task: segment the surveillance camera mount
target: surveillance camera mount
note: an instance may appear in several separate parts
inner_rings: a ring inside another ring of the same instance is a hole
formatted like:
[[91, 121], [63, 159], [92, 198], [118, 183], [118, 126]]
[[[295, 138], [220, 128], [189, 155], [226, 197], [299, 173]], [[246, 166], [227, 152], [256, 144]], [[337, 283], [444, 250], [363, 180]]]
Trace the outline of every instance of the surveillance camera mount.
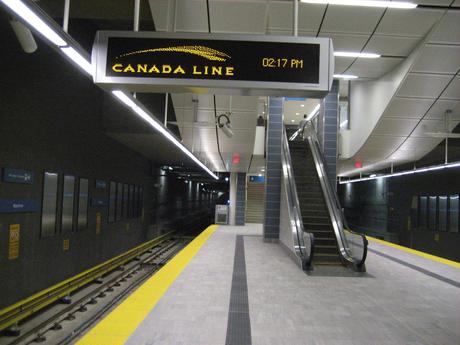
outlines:
[[[230, 113], [226, 113], [219, 115], [217, 118], [217, 123], [219, 127], [219, 128], [223, 128], [226, 125], [230, 125], [231, 123], [229, 116], [230, 116]], [[225, 118], [225, 123], [221, 123], [221, 118]]]

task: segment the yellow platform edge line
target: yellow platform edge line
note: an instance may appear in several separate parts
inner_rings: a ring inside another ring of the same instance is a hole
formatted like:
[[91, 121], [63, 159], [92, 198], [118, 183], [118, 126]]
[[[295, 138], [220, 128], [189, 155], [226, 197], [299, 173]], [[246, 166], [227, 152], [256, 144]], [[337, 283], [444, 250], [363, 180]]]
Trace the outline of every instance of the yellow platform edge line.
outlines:
[[372, 241], [378, 243], [391, 247], [422, 257], [433, 261], [451, 266], [455, 268], [460, 268], [460, 263], [452, 260], [447, 259], [430, 254], [420, 251], [403, 246], [389, 242], [379, 239], [366, 235], [366, 239], [367, 238]]
[[172, 259], [150, 278], [139, 287], [125, 300], [105, 317], [76, 343], [78, 345], [120, 345], [125, 343], [129, 337], [150, 312], [176, 279], [218, 227], [218, 225], [211, 225], [206, 229], [183, 249]]

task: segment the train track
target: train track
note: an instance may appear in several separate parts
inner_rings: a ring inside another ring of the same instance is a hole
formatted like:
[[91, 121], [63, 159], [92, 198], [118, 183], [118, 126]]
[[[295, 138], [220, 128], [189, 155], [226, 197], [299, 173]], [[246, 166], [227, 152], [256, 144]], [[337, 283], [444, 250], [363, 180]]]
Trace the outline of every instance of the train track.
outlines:
[[191, 239], [177, 238], [165, 241], [148, 251], [140, 257], [134, 260], [128, 265], [120, 267], [118, 272], [105, 277], [106, 281], [102, 282], [96, 287], [92, 284], [93, 289], [85, 288], [74, 295], [75, 301], [66, 306], [58, 305], [57, 311], [36, 316], [35, 325], [27, 327], [30, 322], [26, 322], [22, 325], [23, 333], [9, 342], [0, 341], [0, 344], [16, 345], [40, 343], [55, 344], [68, 344], [72, 343], [126, 297], [142, 283], [156, 272], [190, 241]]

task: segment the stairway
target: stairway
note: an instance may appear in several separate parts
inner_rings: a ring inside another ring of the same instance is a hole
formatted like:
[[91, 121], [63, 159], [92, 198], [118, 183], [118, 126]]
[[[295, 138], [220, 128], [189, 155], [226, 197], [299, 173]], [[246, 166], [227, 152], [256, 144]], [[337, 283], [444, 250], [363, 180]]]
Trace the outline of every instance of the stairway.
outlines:
[[265, 187], [264, 183], [257, 183], [247, 182], [247, 189], [246, 212], [246, 223], [263, 223], [264, 210]]
[[307, 143], [299, 141], [290, 141], [289, 146], [290, 152], [297, 192], [305, 231], [313, 233], [315, 238], [315, 242], [313, 260], [313, 265], [342, 265], [336, 239], [319, 179], [317, 173], [313, 157]]

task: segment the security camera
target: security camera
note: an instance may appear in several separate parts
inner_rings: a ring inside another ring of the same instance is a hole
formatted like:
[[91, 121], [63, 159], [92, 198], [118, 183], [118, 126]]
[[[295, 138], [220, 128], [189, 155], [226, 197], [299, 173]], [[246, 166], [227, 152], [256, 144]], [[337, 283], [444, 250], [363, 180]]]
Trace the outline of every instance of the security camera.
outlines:
[[15, 19], [10, 19], [10, 24], [23, 50], [27, 53], [34, 53], [37, 49], [37, 44], [31, 31], [23, 24]]
[[[230, 120], [228, 115], [231, 115], [229, 114], [222, 114], [218, 116], [217, 120], [217, 124], [219, 128], [221, 128], [225, 135], [229, 138], [231, 138], [233, 135], [234, 134], [232, 129], [231, 128]], [[221, 121], [222, 117], [224, 119], [222, 123]]]

